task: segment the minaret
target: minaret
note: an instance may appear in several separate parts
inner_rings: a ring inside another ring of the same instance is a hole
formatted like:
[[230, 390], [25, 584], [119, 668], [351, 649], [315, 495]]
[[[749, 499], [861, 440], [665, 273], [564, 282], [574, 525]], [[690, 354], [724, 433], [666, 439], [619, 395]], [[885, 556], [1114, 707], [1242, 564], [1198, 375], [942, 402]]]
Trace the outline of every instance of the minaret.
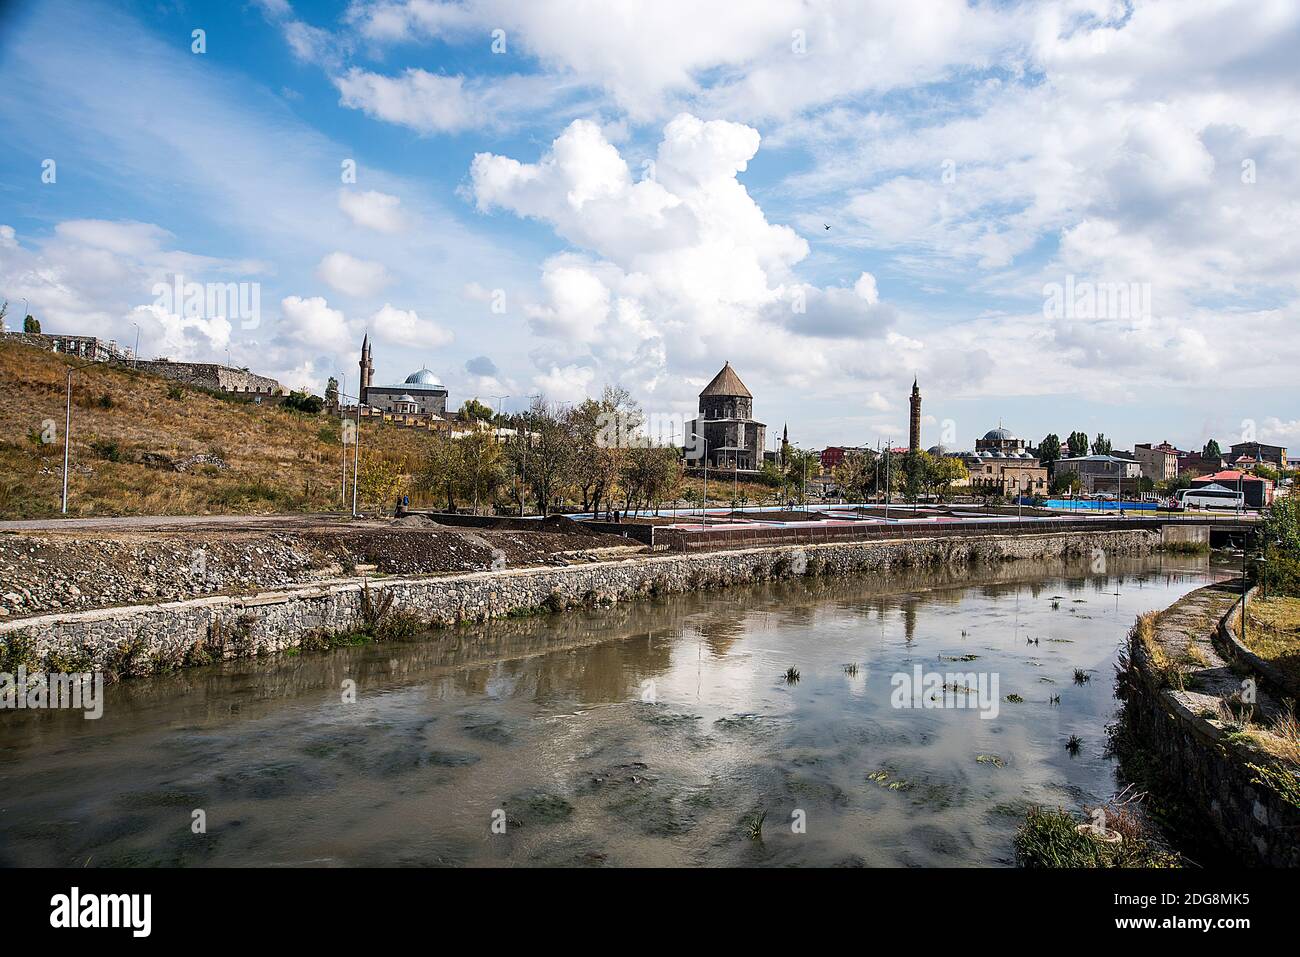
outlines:
[[367, 391], [371, 384], [373, 375], [373, 364], [367, 335], [364, 336], [359, 365], [360, 369], [359, 386], [359, 402], [364, 405], [367, 395]]
[[921, 404], [922, 400], [917, 380], [915, 377], [910, 399], [910, 417], [909, 450], [913, 452], [919, 451], [921, 446]]
[[789, 456], [788, 422], [784, 424], [783, 430], [783, 434], [780, 452], [781, 460], [782, 465], [788, 464]]

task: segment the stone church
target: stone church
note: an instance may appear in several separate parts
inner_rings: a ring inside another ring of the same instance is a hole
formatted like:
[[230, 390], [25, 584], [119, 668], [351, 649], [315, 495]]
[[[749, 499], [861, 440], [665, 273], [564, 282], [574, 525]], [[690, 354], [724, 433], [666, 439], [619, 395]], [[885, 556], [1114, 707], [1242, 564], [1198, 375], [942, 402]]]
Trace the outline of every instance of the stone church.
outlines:
[[[699, 417], [687, 425], [691, 431], [701, 434], [706, 441], [706, 448], [699, 451], [706, 453], [709, 468], [728, 470], [757, 471], [762, 465], [765, 447], [765, 425], [752, 417], [753, 396], [727, 361], [699, 395]], [[700, 465], [697, 457], [691, 464]]]

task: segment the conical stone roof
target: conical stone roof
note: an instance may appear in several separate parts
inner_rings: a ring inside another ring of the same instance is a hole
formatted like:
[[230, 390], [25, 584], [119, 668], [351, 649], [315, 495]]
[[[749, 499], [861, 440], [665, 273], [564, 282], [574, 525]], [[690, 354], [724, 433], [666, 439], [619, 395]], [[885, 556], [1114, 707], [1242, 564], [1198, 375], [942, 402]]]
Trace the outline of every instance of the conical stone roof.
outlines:
[[752, 395], [732, 368], [728, 361], [699, 395], [703, 397], [708, 396], [742, 397], [753, 399]]

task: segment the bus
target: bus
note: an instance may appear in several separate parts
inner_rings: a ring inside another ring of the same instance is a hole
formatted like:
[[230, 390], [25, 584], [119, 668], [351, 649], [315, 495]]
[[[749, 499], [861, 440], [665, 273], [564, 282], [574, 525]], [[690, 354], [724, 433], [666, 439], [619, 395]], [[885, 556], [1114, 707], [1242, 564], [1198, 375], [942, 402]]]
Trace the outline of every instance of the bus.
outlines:
[[1175, 501], [1179, 509], [1211, 509], [1238, 510], [1244, 507], [1244, 493], [1216, 484], [1212, 484], [1201, 488], [1180, 489], [1175, 496]]

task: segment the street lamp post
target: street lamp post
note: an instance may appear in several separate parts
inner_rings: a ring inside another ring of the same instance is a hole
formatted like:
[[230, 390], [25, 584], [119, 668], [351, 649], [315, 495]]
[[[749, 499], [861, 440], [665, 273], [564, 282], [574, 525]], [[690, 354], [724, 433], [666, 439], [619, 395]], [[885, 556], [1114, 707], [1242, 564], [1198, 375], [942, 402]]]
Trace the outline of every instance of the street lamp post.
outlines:
[[885, 452], [886, 460], [885, 516], [886, 523], [889, 518], [889, 508], [891, 500], [892, 486], [892, 477], [891, 473], [892, 461], [892, 438], [887, 440]]
[[138, 353], [139, 333], [140, 331], [138, 323], [132, 321], [132, 324], [135, 328], [135, 342], [132, 355], [132, 367], [136, 368], [138, 364]]
[[69, 458], [71, 398], [71, 377], [75, 368], [69, 366], [66, 379], [67, 383], [65, 417], [64, 448], [61, 512], [66, 515], [68, 502], [68, 480]]
[[[531, 442], [531, 434], [528, 426], [530, 413], [525, 413], [523, 434], [524, 444], [522, 463], [522, 471], [520, 483], [520, 517], [524, 517], [525, 511], [526, 477], [528, 452]], [[533, 401], [540, 399], [540, 394], [524, 396], [527, 399]]]

